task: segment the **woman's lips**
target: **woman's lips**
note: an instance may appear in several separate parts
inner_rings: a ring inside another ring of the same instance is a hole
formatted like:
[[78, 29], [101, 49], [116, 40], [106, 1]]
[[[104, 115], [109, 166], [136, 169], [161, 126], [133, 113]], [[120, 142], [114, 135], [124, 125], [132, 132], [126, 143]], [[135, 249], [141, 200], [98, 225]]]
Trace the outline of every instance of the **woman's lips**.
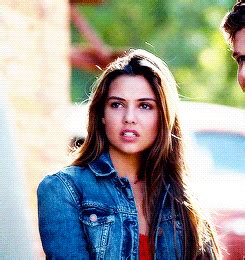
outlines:
[[140, 136], [138, 132], [135, 130], [130, 130], [126, 129], [126, 130], [121, 131], [120, 135], [121, 135], [123, 141], [129, 142], [133, 142], [137, 140], [136, 139]]
[[138, 132], [136, 130], [132, 130], [126, 129], [122, 131], [121, 132], [121, 136], [131, 137], [135, 137], [133, 136], [138, 137], [140, 136]]

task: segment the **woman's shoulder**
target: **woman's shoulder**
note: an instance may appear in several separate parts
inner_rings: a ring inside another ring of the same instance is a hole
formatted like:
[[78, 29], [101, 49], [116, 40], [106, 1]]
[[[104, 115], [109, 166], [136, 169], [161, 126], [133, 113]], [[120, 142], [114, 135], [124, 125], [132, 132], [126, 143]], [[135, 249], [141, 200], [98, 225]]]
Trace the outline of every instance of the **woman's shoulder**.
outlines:
[[[56, 171], [54, 171], [47, 174], [40, 182], [38, 186], [38, 191], [45, 190], [45, 191], [64, 188], [65, 187], [71, 188], [73, 185], [77, 186], [77, 184], [82, 182], [83, 179], [87, 177], [90, 173], [88, 167], [72, 166], [68, 166]], [[84, 176], [87, 175], [86, 177]]]
[[41, 181], [38, 187], [38, 190], [57, 190], [62, 188], [68, 190], [72, 192], [73, 187], [75, 186], [74, 190], [77, 190], [82, 193], [84, 190], [91, 189], [91, 185], [95, 189], [97, 184], [103, 179], [107, 179], [107, 177], [115, 175], [115, 170], [113, 167], [109, 157], [105, 152], [103, 154], [91, 162], [81, 166], [77, 166], [71, 165], [63, 168], [57, 171], [52, 172], [45, 176]]
[[66, 176], [73, 179], [76, 178], [81, 177], [80, 175], [84, 172], [85, 172], [87, 167], [73, 166], [67, 166], [63, 168], [62, 169], [50, 172], [41, 180], [40, 184], [44, 183], [46, 184], [50, 183], [55, 182], [62, 176], [62, 177]]
[[87, 167], [72, 166], [68, 166], [63, 168], [58, 171], [51, 172], [42, 179], [37, 188], [37, 196], [39, 201], [44, 201], [51, 197], [53, 201], [61, 200], [65, 199], [69, 201], [73, 201], [78, 207], [79, 204], [79, 199], [82, 195], [84, 186], [86, 186], [86, 180], [90, 179], [90, 185], [92, 184], [91, 178], [87, 177], [91, 174], [87, 168]]

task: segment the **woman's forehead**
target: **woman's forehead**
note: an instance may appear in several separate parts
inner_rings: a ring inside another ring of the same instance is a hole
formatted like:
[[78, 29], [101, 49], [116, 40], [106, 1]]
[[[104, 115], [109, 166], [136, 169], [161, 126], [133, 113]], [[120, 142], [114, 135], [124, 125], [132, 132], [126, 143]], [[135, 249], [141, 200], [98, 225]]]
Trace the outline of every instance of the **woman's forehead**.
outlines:
[[108, 97], [111, 96], [121, 96], [127, 98], [132, 98], [139, 99], [144, 97], [155, 98], [155, 95], [149, 82], [141, 75], [137, 75], [133, 76], [129, 75], [120, 75], [113, 80], [110, 85], [108, 93]]

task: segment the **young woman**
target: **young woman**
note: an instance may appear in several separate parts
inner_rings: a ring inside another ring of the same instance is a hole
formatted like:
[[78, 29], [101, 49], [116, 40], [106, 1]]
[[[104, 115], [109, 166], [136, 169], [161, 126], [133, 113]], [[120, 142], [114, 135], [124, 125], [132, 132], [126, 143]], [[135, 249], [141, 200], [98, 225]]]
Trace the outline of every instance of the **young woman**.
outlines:
[[177, 109], [179, 100], [175, 81], [166, 65], [161, 60], [150, 53], [143, 50], [130, 50], [126, 54], [109, 65], [98, 80], [91, 98], [89, 113], [88, 134], [83, 145], [79, 149], [76, 159], [73, 164], [54, 174], [46, 177], [38, 187], [39, 225], [42, 242], [47, 258], [80, 259], [214, 259], [220, 259], [219, 248], [212, 229], [195, 206], [189, 193], [185, 181], [186, 169], [183, 153], [181, 128], [179, 124]]

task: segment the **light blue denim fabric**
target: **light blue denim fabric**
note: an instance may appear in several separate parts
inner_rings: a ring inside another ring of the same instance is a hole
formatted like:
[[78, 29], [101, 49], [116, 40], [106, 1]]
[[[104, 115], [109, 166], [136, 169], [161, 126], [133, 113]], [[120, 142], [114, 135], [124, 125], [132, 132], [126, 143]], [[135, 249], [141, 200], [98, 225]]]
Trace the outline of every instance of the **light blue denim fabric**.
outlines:
[[[47, 259], [139, 259], [139, 230], [136, 205], [131, 187], [127, 178], [120, 178], [114, 169], [108, 153], [104, 153], [98, 159], [84, 167], [70, 166], [52, 175], [48, 175], [40, 184], [38, 188], [38, 202], [39, 228], [43, 246]], [[182, 258], [183, 244], [183, 235], [181, 222], [179, 217], [173, 215], [167, 202], [169, 198], [169, 193], [166, 188], [162, 194], [162, 202], [159, 209], [160, 214], [155, 237], [155, 259], [159, 259], [174, 260]], [[174, 217], [176, 221], [175, 228], [172, 221]]]

